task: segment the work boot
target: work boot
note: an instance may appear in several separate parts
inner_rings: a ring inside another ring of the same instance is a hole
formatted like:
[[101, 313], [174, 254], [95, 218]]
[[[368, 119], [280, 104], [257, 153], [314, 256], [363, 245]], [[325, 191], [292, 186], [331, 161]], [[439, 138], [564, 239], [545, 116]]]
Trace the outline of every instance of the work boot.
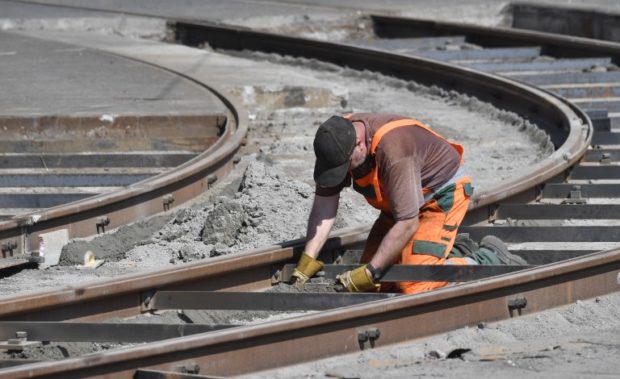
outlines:
[[502, 264], [509, 265], [528, 265], [527, 261], [526, 261], [521, 257], [517, 255], [510, 253], [507, 247], [503, 241], [497, 237], [492, 235], [487, 236], [483, 237], [480, 243], [480, 248], [485, 248], [492, 251], [497, 257]]
[[461, 257], [469, 257], [475, 253], [479, 248], [478, 244], [470, 238], [468, 233], [461, 233], [456, 236], [450, 256]]

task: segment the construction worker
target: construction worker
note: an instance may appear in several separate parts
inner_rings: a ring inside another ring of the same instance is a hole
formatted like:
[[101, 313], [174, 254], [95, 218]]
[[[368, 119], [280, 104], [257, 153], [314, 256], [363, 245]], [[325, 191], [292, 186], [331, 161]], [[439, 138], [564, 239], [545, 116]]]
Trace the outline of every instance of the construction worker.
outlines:
[[[467, 264], [527, 264], [522, 258], [511, 254], [501, 240], [493, 236], [484, 237], [479, 246], [467, 237], [460, 235], [454, 248], [458, 228], [466, 213], [473, 189], [462, 165], [463, 149], [460, 145], [449, 142], [427, 126], [416, 120], [392, 114], [356, 113], [344, 117], [333, 116], [320, 125], [313, 140], [316, 159], [314, 171], [316, 186], [314, 202], [309, 216], [305, 249], [293, 273], [294, 285], [301, 286], [324, 266], [317, 257], [330, 232], [335, 220], [341, 190], [352, 184], [355, 191], [363, 195], [370, 204], [381, 211], [370, 231], [361, 260], [362, 266], [339, 275], [338, 279], [348, 291], [357, 292], [379, 289], [378, 281], [389, 266], [396, 263], [416, 265]], [[405, 293], [416, 293], [446, 286], [447, 282], [399, 282], [400, 290]]]

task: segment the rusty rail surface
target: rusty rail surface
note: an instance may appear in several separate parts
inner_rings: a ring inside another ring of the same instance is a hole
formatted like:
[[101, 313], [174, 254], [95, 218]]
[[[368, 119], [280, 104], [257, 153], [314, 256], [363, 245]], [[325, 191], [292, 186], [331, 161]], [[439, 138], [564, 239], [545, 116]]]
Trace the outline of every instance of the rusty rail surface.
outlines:
[[[155, 342], [129, 348], [58, 361], [34, 363], [0, 370], [3, 377], [68, 377], [99, 376], [132, 377], [146, 371], [173, 371], [180, 366], [199, 367], [202, 375], [235, 375], [409, 340], [484, 321], [493, 321], [530, 313], [618, 290], [618, 272], [620, 268], [620, 250], [615, 248], [508, 274], [416, 295], [376, 301], [257, 325], [238, 327]], [[551, 135], [557, 148], [552, 155], [515, 179], [477, 195], [473, 203], [471, 223], [487, 220], [501, 203], [523, 204], [538, 199], [540, 185], [561, 178], [581, 159], [592, 139], [592, 124], [586, 115], [575, 106], [547, 92], [494, 75], [426, 59], [352, 46], [259, 33], [237, 28], [180, 22], [175, 25], [181, 41], [192, 45], [208, 41], [212, 47], [257, 50], [316, 58], [356, 68], [363, 68], [471, 94], [535, 121]], [[303, 248], [303, 240], [273, 246], [145, 274], [127, 276], [104, 282], [69, 287], [49, 292], [0, 300], [0, 320], [32, 320], [83, 321], [140, 314], [148, 309], [146, 302], [157, 291], [244, 291], [263, 290], [279, 279], [283, 264], [295, 262]], [[322, 259], [333, 262], [343, 249], [355, 249], [364, 243], [369, 227], [338, 231], [323, 248]], [[305, 348], [320, 345], [321, 349]]]

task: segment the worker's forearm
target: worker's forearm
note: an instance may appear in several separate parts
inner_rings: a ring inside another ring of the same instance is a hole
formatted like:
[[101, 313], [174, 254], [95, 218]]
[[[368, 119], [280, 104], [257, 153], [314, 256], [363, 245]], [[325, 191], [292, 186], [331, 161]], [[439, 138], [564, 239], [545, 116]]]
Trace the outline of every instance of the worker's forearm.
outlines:
[[308, 220], [307, 239], [305, 249], [305, 253], [311, 257], [316, 258], [324, 244], [334, 223], [339, 201], [339, 195], [328, 197], [315, 196], [314, 203]]
[[409, 240], [418, 228], [419, 223], [417, 218], [407, 220], [397, 221], [384, 237], [377, 251], [369, 263], [375, 268], [383, 270], [396, 262], [400, 256], [402, 250], [406, 245]]

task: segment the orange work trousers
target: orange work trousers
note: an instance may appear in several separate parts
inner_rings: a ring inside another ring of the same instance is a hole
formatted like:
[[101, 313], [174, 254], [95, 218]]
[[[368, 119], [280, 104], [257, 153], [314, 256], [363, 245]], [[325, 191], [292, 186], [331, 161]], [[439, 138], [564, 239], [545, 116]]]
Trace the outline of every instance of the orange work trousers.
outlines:
[[[459, 227], [466, 213], [472, 192], [469, 176], [464, 176], [452, 184], [441, 190], [422, 206], [419, 215], [419, 226], [402, 251], [400, 261], [395, 263], [414, 265], [469, 264], [465, 258], [449, 257]], [[361, 263], [368, 263], [376, 252], [385, 235], [395, 223], [391, 215], [382, 212], [372, 227], [361, 259]], [[409, 294], [422, 292], [446, 286], [449, 282], [423, 282], [402, 282], [398, 283], [401, 292]], [[382, 285], [381, 291], [389, 291], [395, 286]]]

